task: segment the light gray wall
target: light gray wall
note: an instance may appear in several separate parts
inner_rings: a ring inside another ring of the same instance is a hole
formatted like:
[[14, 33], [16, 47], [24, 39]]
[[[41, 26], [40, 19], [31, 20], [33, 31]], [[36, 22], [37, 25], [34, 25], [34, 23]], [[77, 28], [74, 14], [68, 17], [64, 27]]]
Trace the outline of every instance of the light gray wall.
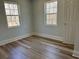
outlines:
[[[3, 0], [0, 0], [0, 41], [9, 39], [14, 38], [16, 37], [25, 35], [31, 33], [32, 29], [31, 28], [32, 24], [31, 23], [31, 15], [32, 17], [31, 12], [31, 5], [30, 0], [16, 0], [18, 4], [20, 7], [20, 21], [21, 25], [18, 27], [8, 28], [7, 22], [5, 14], [4, 4]], [[10, 0], [10, 1], [11, 1], [12, 0]], [[13, 0], [13, 1], [14, 1], [15, 0]]]
[[75, 14], [76, 19], [74, 20], [76, 20], [75, 25], [75, 33], [73, 34], [75, 34], [74, 47], [74, 54], [73, 55], [79, 58], [79, 0], [77, 0], [73, 3], [75, 3], [75, 7], [76, 15]]
[[46, 21], [44, 11], [44, 3], [50, 0], [33, 0], [33, 17], [34, 21], [33, 19], [34, 31], [35, 33], [42, 34], [42, 33], [45, 34], [54, 36], [59, 37], [64, 39], [57, 39], [63, 41], [64, 43], [73, 44], [74, 44], [74, 38], [75, 40], [74, 36], [74, 32], [73, 27], [74, 29], [74, 25], [73, 22], [74, 24], [75, 14], [76, 14], [74, 10], [75, 9], [74, 4], [75, 3], [71, 3], [75, 0], [57, 0], [58, 2], [58, 10], [57, 21], [58, 25], [57, 26], [51, 25], [46, 25]]
[[[62, 8], [63, 7], [63, 1], [60, 0], [58, 0], [59, 3], [58, 3], [58, 6], [59, 8], [58, 8], [58, 20], [57, 20], [58, 25], [57, 26], [54, 26], [54, 25], [46, 25], [46, 19], [45, 19], [45, 15], [44, 15], [44, 3], [47, 2], [47, 0], [35, 0], [33, 1], [33, 13], [34, 15], [33, 16], [34, 18], [33, 19], [34, 19], [34, 23], [33, 24], [34, 24], [34, 31], [35, 31], [35, 33], [44, 33], [44, 34], [52, 35], [53, 36], [63, 37], [64, 36], [64, 28], [63, 28], [64, 19], [63, 19], [63, 8]], [[61, 10], [62, 9], [62, 10]]]
[[75, 36], [74, 32], [75, 34], [75, 28], [74, 24], [75, 26], [76, 16], [76, 9], [75, 11], [76, 7], [75, 9], [75, 3], [73, 3], [77, 0], [63, 0], [64, 4], [64, 17], [63, 15], [64, 19], [63, 17], [65, 25], [64, 26], [65, 31], [64, 32], [65, 35], [64, 36], [65, 40], [64, 38], [64, 43], [74, 44]]
[[[0, 12], [0, 34], [1, 32], [0, 36], [0, 40], [4, 40], [20, 36], [25, 35], [29, 33], [35, 32], [36, 33], [41, 33], [51, 35], [53, 36], [64, 37], [64, 22], [65, 24], [64, 16], [68, 16], [64, 14], [65, 10], [65, 8], [66, 7], [62, 6], [66, 4], [63, 4], [64, 0], [58, 0], [58, 22], [57, 20], [58, 25], [56, 26], [51, 25], [50, 27], [50, 25], [46, 25], [45, 23], [46, 21], [44, 13], [44, 3], [48, 0], [16, 0], [20, 7], [20, 23], [21, 23], [20, 27], [18, 27], [8, 28], [7, 23], [6, 17], [5, 14], [4, 5], [3, 0], [0, 0], [0, 9], [1, 7]], [[73, 45], [74, 41], [73, 38], [72, 40], [70, 40]], [[9, 1], [13, 1], [15, 0], [11, 0]], [[64, 40], [62, 41], [66, 41], [68, 40]], [[60, 40], [62, 39], [57, 39]]]

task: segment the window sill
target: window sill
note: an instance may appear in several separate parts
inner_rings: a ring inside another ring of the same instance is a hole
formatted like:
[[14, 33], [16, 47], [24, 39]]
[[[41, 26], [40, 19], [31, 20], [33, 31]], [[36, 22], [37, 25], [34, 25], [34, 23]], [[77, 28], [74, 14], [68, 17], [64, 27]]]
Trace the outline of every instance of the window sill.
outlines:
[[56, 26], [58, 25], [50, 24], [46, 24], [46, 26]]
[[21, 26], [19, 25], [17, 26], [8, 26], [9, 30], [11, 28], [16, 28]]

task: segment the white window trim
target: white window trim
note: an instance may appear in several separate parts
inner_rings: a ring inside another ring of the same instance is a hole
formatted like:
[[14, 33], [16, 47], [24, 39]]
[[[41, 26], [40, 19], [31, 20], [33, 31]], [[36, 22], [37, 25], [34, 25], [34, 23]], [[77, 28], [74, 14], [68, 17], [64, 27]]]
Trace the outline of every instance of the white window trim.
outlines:
[[46, 3], [48, 3], [56, 1], [59, 2], [56, 0], [52, 1], [52, 0], [48, 1], [47, 0], [44, 4], [44, 24], [47, 26], [57, 26], [58, 24], [58, 2], [57, 5], [57, 14], [56, 12], [57, 16], [57, 24], [47, 24], [47, 22], [46, 15], [47, 17], [46, 10]]
[[[6, 19], [7, 21], [7, 16], [19, 16], [19, 22], [20, 25], [19, 25], [15, 26], [8, 26], [8, 21], [7, 23], [7, 27], [10, 28], [21, 27], [19, 26], [21, 25], [20, 18], [20, 13], [21, 15], [20, 11], [20, 7], [17, 2], [13, 1], [4, 1], [4, 3], [8, 3], [11, 4], [11, 3], [13, 4], [17, 4], [18, 10], [18, 15], [6, 15], [6, 11], [5, 13]], [[7, 10], [5, 8], [3, 9]], [[5, 7], [5, 5], [3, 6]]]

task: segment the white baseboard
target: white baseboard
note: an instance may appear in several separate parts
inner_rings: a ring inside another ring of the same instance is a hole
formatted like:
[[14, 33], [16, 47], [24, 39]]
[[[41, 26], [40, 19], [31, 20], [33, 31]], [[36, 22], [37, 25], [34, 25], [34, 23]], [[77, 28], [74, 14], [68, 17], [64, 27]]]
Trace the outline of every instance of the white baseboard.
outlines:
[[79, 52], [78, 51], [74, 51], [73, 56], [79, 58]]
[[63, 41], [63, 43], [70, 44], [70, 45], [74, 45], [74, 43], [73, 42], [69, 42]]
[[62, 41], [63, 41], [63, 37], [56, 36], [52, 35], [44, 34], [46, 33], [32, 33], [32, 35], [36, 35], [48, 38], [57, 40]]
[[58, 40], [63, 41], [63, 38], [62, 37], [50, 35], [42, 33], [30, 33], [32, 34], [28, 34], [20, 36], [14, 38], [8, 39], [1, 41], [0, 42], [0, 46], [3, 45], [10, 43], [15, 41], [20, 40], [23, 38], [29, 37], [33, 35], [36, 35], [48, 38], [53, 39], [54, 39]]
[[1, 41], [0, 42], [0, 46], [10, 43], [15, 41], [20, 40], [24, 38], [29, 37], [32, 35], [30, 34], [25, 34], [27, 35], [19, 36], [14, 38], [8, 39]]

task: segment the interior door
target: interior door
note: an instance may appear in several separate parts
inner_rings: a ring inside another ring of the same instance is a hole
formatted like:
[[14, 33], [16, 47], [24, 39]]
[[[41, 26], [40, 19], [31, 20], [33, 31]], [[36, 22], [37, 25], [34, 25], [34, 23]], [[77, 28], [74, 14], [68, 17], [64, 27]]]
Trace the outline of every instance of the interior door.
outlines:
[[74, 44], [74, 36], [73, 38], [74, 34], [73, 35], [74, 31], [74, 18], [73, 20], [74, 16], [74, 1], [72, 0], [64, 0], [63, 4], [64, 2], [64, 41], [62, 42], [70, 44]]

